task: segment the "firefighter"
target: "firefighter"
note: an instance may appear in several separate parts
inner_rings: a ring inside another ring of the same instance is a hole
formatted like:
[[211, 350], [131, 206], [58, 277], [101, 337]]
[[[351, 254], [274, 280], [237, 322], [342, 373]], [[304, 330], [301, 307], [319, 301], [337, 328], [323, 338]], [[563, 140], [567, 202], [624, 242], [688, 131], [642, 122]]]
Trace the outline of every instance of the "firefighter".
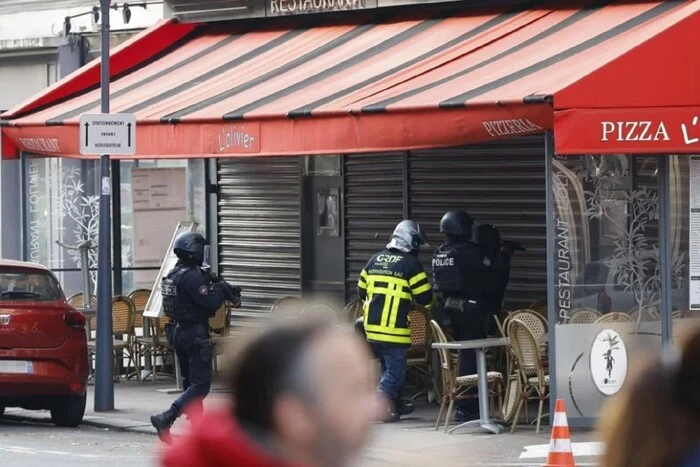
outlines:
[[386, 248], [372, 257], [361, 272], [358, 287], [358, 294], [364, 302], [364, 331], [369, 342], [381, 362], [382, 372], [379, 389], [391, 402], [388, 408], [387, 421], [394, 422], [413, 411], [413, 405], [403, 401], [400, 396], [406, 367], [406, 351], [411, 344], [411, 334], [408, 316], [414, 301], [429, 310], [432, 300], [432, 288], [427, 275], [418, 259], [419, 247], [427, 243], [418, 223], [411, 220], [404, 220], [397, 225]]

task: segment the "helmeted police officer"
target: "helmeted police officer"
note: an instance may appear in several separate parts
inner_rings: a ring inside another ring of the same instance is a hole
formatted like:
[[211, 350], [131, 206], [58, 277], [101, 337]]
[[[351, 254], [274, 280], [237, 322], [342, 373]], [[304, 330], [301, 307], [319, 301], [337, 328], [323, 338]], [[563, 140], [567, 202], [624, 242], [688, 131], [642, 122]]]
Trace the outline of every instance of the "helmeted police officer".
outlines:
[[405, 220], [397, 225], [386, 248], [372, 257], [361, 272], [358, 287], [359, 297], [365, 302], [364, 309], [363, 331], [381, 363], [382, 371], [379, 389], [392, 401], [388, 409], [387, 421], [398, 421], [402, 415], [407, 415], [413, 411], [413, 406], [400, 398], [407, 363], [406, 352], [411, 344], [411, 332], [408, 316], [414, 302], [428, 309], [432, 303], [432, 288], [427, 275], [424, 271], [418, 257], [419, 247], [427, 243], [417, 221]]
[[234, 307], [240, 306], [240, 290], [229, 285], [202, 269], [206, 240], [200, 233], [188, 232], [177, 236], [174, 245], [174, 252], [178, 259], [176, 266], [163, 278], [161, 286], [164, 313], [172, 321], [166, 327], [166, 334], [177, 355], [183, 381], [184, 391], [166, 412], [152, 416], [150, 420], [162, 441], [169, 442], [169, 429], [185, 408], [193, 402], [201, 404], [201, 400], [209, 393], [212, 379], [212, 353], [208, 321], [224, 303], [228, 299]]
[[[474, 241], [474, 219], [465, 211], [450, 211], [445, 214], [440, 223], [440, 230], [446, 237], [446, 242], [436, 250], [432, 260], [434, 287], [438, 312], [444, 312], [450, 319], [453, 338], [457, 340], [472, 340], [486, 337], [486, 325], [481, 302], [485, 292], [493, 282], [490, 260], [483, 255], [479, 247]], [[460, 400], [455, 418], [457, 422], [478, 418], [478, 398]], [[469, 375], [476, 374], [476, 353], [472, 350], [462, 350], [460, 354], [460, 375]]]
[[485, 277], [485, 281], [491, 281], [482, 288], [482, 302], [483, 314], [487, 321], [486, 326], [489, 334], [493, 335], [497, 329], [496, 322], [493, 317], [500, 314], [510, 275], [512, 250], [516, 248], [524, 249], [514, 242], [503, 242], [498, 228], [490, 224], [480, 224], [477, 228], [477, 234], [478, 244], [482, 255], [490, 261], [489, 269], [491, 273]]

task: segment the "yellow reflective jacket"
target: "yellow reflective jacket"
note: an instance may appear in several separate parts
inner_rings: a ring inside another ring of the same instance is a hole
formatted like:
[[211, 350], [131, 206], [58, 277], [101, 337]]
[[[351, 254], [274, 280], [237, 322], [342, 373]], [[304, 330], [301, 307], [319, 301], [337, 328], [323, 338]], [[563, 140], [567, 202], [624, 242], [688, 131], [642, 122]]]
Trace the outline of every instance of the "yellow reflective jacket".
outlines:
[[418, 259], [411, 254], [387, 249], [373, 256], [361, 272], [357, 293], [364, 302], [364, 328], [368, 341], [404, 345], [411, 345], [409, 314], [413, 301], [429, 309], [433, 297], [431, 284]]

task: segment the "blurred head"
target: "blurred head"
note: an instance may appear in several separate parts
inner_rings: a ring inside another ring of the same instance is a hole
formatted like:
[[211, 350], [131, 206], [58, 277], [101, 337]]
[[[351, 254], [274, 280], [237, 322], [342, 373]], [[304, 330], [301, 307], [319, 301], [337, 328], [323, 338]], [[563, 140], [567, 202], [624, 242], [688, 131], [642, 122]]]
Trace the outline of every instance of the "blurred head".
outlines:
[[186, 232], [179, 235], [175, 240], [173, 250], [175, 254], [182, 262], [199, 266], [203, 265], [205, 245], [208, 244], [206, 240], [201, 234], [194, 232]]
[[618, 397], [610, 400], [606, 405], [600, 429], [607, 447], [601, 467], [681, 467], [691, 454], [700, 447], [700, 330], [696, 329], [686, 341], [681, 354], [670, 354], [651, 360], [635, 378], [627, 384]]
[[470, 241], [473, 237], [473, 232], [474, 220], [469, 214], [463, 211], [458, 210], [445, 213], [440, 222], [440, 232], [451, 238]]
[[418, 223], [412, 220], [403, 220], [396, 226], [392, 235], [391, 240], [387, 247], [408, 253], [417, 253], [421, 245], [429, 246], [427, 240]]
[[239, 361], [232, 385], [235, 396], [235, 417], [244, 429], [271, 437], [295, 461], [319, 467], [346, 466], [360, 451], [367, 439], [377, 412], [377, 401], [371, 386], [369, 366], [370, 358], [366, 343], [361, 341], [351, 329], [339, 328], [321, 322], [289, 325], [266, 332], [250, 344]]

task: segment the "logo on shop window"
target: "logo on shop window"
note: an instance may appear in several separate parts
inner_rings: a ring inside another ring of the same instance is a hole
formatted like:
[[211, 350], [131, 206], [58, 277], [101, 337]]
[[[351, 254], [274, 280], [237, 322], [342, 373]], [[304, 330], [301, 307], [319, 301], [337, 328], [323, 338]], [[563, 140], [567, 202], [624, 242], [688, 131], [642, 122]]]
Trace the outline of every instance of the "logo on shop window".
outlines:
[[628, 364], [626, 347], [619, 333], [611, 329], [604, 329], [596, 335], [590, 350], [590, 370], [593, 381], [597, 389], [603, 394], [608, 396], [617, 393], [622, 386], [626, 378]]

